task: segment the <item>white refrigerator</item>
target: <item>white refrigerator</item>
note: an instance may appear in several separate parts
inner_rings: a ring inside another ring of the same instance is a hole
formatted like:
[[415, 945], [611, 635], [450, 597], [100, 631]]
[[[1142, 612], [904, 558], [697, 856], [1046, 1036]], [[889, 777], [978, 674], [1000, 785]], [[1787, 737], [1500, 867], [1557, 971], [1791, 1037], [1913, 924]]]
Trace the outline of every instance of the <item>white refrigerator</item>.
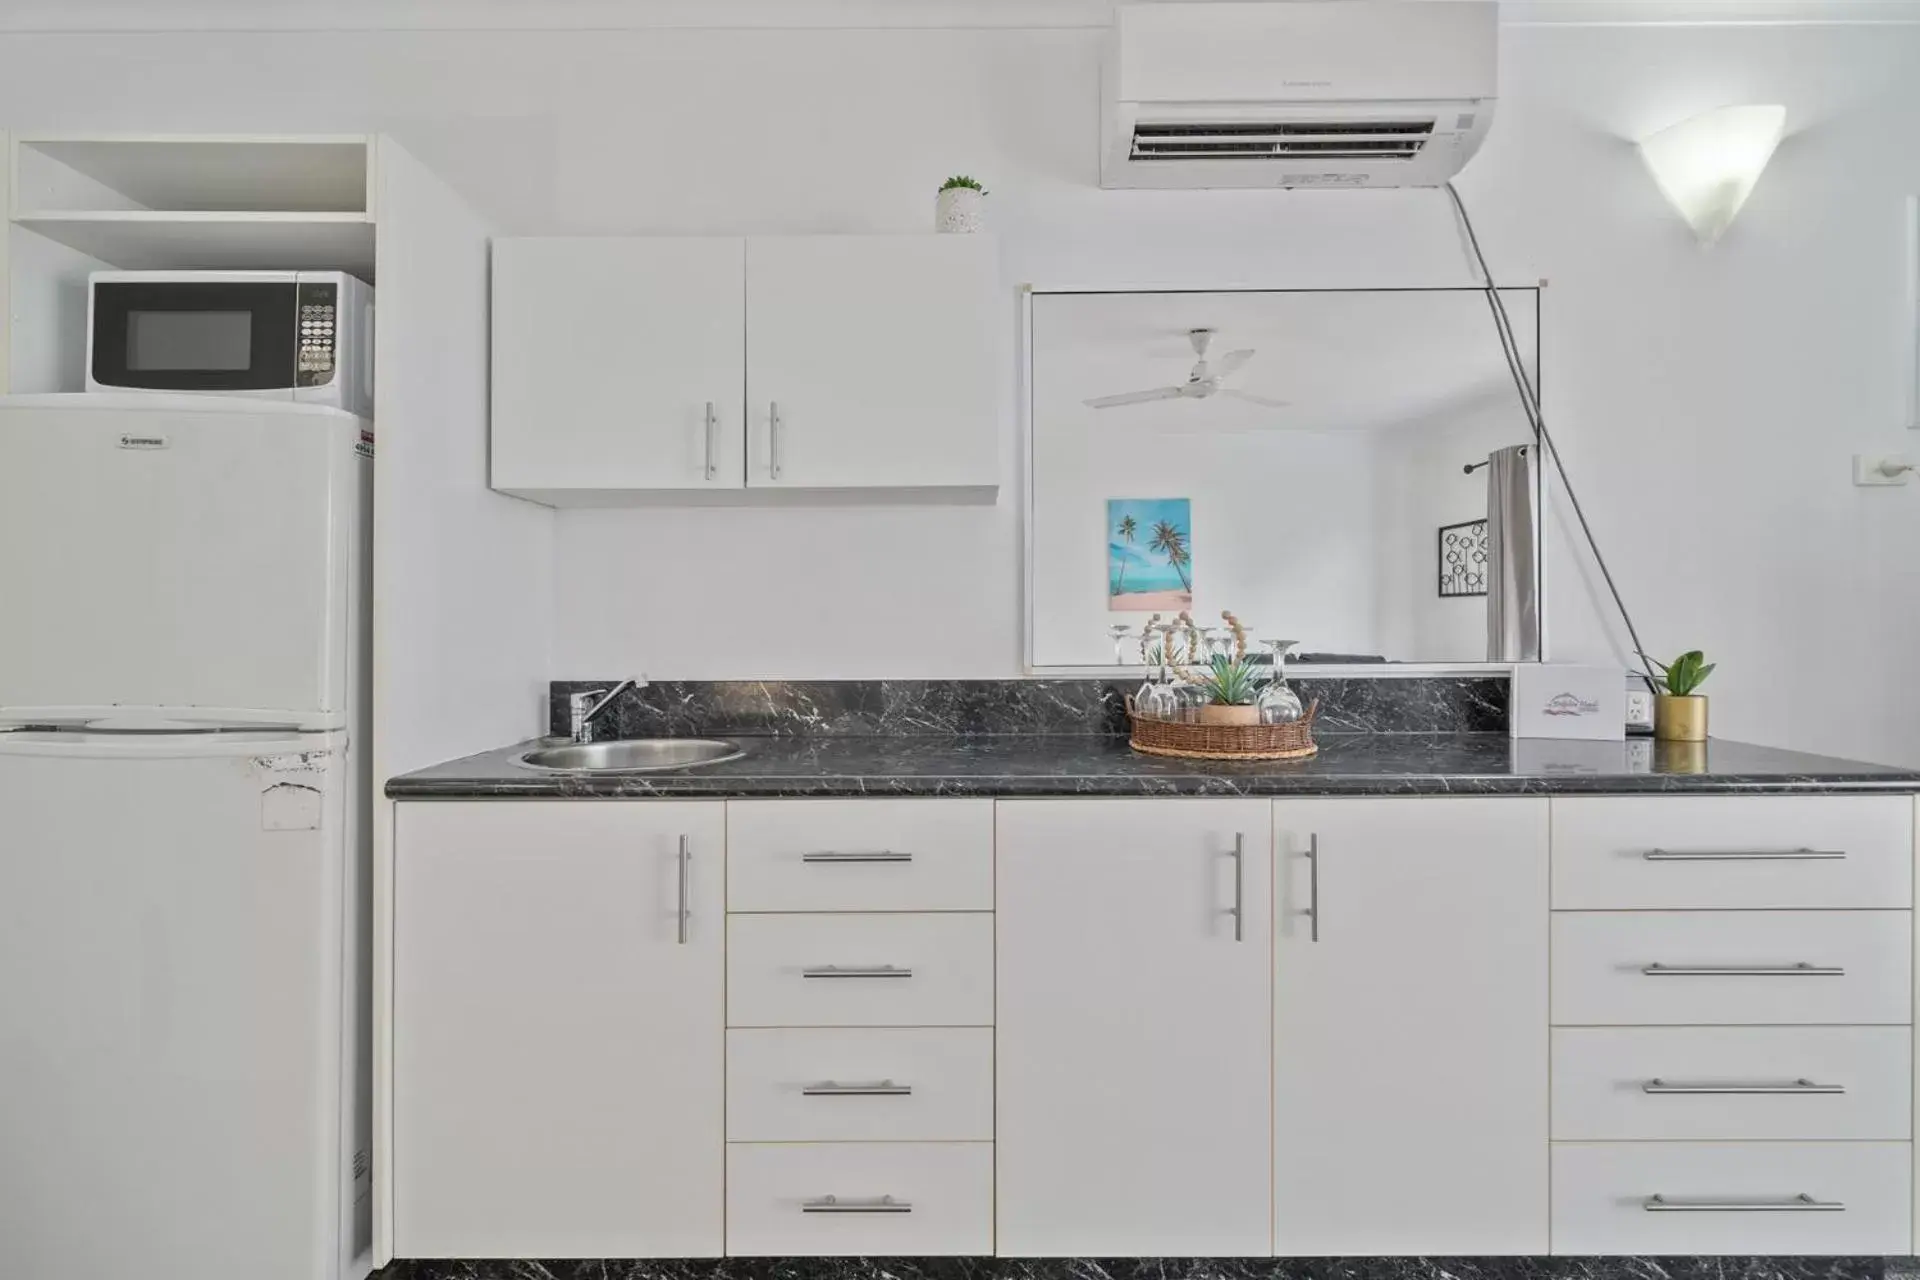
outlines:
[[235, 398], [156, 394], [0, 397], [0, 1276], [61, 1280], [356, 1280], [370, 1269], [370, 1015], [368, 698], [371, 423], [333, 409]]

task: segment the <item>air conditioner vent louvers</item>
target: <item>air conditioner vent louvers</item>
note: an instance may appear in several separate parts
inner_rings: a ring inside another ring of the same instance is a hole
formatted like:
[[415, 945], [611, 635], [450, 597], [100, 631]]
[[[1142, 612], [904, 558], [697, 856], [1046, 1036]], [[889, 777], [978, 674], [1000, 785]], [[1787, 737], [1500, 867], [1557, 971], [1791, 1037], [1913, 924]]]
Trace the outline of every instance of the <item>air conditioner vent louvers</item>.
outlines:
[[1155, 138], [1262, 136], [1272, 135], [1287, 136], [1329, 137], [1363, 135], [1431, 135], [1435, 126], [1431, 119], [1410, 121], [1363, 121], [1341, 122], [1330, 121], [1203, 123], [1138, 123], [1134, 129], [1135, 140]]
[[1287, 158], [1401, 160], [1416, 157], [1434, 132], [1433, 120], [1415, 121], [1294, 122], [1191, 124], [1140, 123], [1134, 127], [1131, 154], [1135, 160], [1203, 159], [1270, 160]]

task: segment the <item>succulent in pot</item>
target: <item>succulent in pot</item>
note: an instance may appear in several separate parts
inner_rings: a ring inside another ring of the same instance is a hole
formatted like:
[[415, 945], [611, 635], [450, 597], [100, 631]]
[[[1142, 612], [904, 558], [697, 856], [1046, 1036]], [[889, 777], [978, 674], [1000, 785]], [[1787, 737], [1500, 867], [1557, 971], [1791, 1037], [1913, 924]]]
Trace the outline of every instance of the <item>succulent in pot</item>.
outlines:
[[1209, 666], [1200, 670], [1192, 682], [1209, 701], [1199, 709], [1199, 723], [1218, 725], [1257, 725], [1260, 721], [1259, 695], [1267, 682], [1268, 673], [1264, 667], [1243, 657], [1220, 654], [1213, 657]]
[[1717, 666], [1706, 661], [1701, 650], [1687, 651], [1668, 664], [1648, 658], [1659, 669], [1660, 682], [1664, 689], [1655, 699], [1655, 733], [1662, 741], [1703, 742], [1708, 738], [1708, 699], [1696, 691]]
[[967, 175], [956, 175], [947, 179], [938, 192], [936, 202], [936, 231], [943, 233], [973, 233], [980, 230], [983, 199], [987, 192], [979, 181]]

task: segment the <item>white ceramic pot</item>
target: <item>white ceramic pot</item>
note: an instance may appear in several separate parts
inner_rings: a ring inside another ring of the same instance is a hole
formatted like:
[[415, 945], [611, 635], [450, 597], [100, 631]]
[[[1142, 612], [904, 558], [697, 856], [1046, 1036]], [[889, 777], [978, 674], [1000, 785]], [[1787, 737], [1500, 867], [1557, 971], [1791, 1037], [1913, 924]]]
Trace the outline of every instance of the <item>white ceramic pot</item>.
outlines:
[[938, 193], [936, 205], [936, 230], [941, 233], [971, 234], [980, 230], [983, 192], [972, 188], [956, 187], [942, 190]]

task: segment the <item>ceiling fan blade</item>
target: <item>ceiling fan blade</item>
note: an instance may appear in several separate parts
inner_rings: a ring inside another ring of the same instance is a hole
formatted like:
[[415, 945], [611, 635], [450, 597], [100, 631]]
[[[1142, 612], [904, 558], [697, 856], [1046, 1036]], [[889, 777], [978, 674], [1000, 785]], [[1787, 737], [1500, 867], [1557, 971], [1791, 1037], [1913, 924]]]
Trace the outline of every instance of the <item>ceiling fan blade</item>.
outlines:
[[1183, 397], [1187, 394], [1184, 387], [1169, 386], [1155, 389], [1087, 399], [1084, 403], [1088, 406], [1096, 409], [1122, 406]]
[[1229, 352], [1220, 359], [1219, 366], [1214, 372], [1215, 378], [1226, 378], [1242, 368], [1255, 354], [1254, 349], [1241, 349]]
[[1223, 388], [1220, 394], [1270, 408], [1278, 408], [1291, 407], [1291, 402], [1263, 396], [1234, 388]]

